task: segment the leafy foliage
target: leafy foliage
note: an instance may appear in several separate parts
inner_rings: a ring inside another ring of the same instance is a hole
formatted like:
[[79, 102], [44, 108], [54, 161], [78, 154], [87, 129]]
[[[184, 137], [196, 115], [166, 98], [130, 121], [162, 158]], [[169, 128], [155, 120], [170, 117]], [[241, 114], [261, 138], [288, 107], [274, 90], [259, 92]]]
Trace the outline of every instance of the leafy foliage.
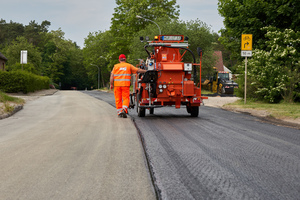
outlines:
[[[109, 31], [90, 33], [85, 40], [85, 46], [82, 50], [73, 42], [64, 38], [64, 33], [61, 29], [49, 31], [50, 22], [46, 20], [39, 24], [34, 20], [25, 25], [13, 22], [7, 23], [1, 18], [0, 25], [0, 51], [9, 59], [5, 68], [12, 72], [21, 69], [20, 60], [20, 50], [28, 50], [28, 64], [23, 66], [24, 70], [36, 74], [49, 77], [52, 84], [61, 86], [61, 89], [69, 89], [74, 86], [80, 89], [90, 88], [90, 86], [96, 88], [98, 75], [98, 66], [100, 73], [100, 81], [102, 86], [106, 86], [109, 81], [110, 72], [113, 67], [118, 61], [119, 54], [124, 53], [130, 62], [134, 62], [134, 59], [146, 57], [142, 44], [136, 38], [142, 33], [149, 36], [158, 34], [158, 27], [150, 21], [156, 21], [162, 29], [162, 34], [182, 34], [190, 37], [190, 47], [195, 54], [198, 46], [202, 47], [205, 53], [203, 66], [207, 66], [208, 71], [212, 63], [212, 45], [213, 37], [208, 26], [199, 20], [187, 22], [182, 22], [177, 20], [179, 15], [179, 7], [176, 3], [176, 0], [155, 0], [151, 1], [143, 0], [138, 1], [132, 0], [116, 0], [117, 6], [113, 15], [111, 26]], [[146, 19], [137, 19], [137, 14]], [[187, 53], [187, 60], [192, 59]], [[148, 30], [143, 32], [144, 28]]]
[[300, 31], [300, 17], [299, 13], [300, 7], [298, 0], [279, 1], [269, 0], [251, 0], [247, 1], [235, 0], [219, 0], [218, 7], [220, 15], [224, 17], [224, 23], [225, 29], [221, 30], [221, 35], [220, 42], [226, 46], [226, 48], [232, 52], [232, 59], [236, 60], [241, 60], [240, 53], [240, 48], [241, 34], [245, 33], [248, 34], [253, 34], [253, 48], [256, 49], [266, 50], [268, 48], [265, 43], [266, 38], [265, 37], [266, 31], [263, 27], [273, 26], [283, 31], [283, 30], [288, 28], [296, 31]]
[[22, 36], [24, 33], [24, 27], [22, 24], [18, 23], [17, 23], [10, 21], [10, 23], [6, 23], [6, 21], [2, 19], [0, 21], [0, 50], [9, 44], [19, 36]]
[[47, 77], [38, 76], [28, 72], [24, 71], [14, 71], [10, 72], [0, 71], [0, 89], [1, 91], [10, 93], [23, 91], [22, 92], [24, 93], [33, 92], [37, 90], [46, 89], [50, 88], [49, 87], [49, 78]]
[[28, 64], [24, 64], [24, 69], [27, 71], [37, 74], [39, 74], [41, 71], [40, 67], [42, 58], [41, 59], [41, 54], [32, 44], [27, 41], [25, 37], [21, 36], [20, 36], [15, 39], [17, 40], [12, 41], [12, 44], [8, 46], [3, 50], [5, 54], [8, 59], [7, 65], [8, 65], [7, 69], [10, 70], [18, 70], [22, 68], [21, 64], [20, 63], [20, 54], [21, 50], [27, 50], [28, 52]]
[[48, 32], [48, 29], [51, 23], [45, 20], [40, 25], [34, 21], [32, 21], [27, 25], [23, 26], [22, 24], [11, 22], [6, 24], [5, 20], [0, 20], [0, 50], [8, 59], [7, 65], [6, 69], [10, 71], [20, 70], [22, 67], [20, 63], [20, 50], [28, 50], [28, 64], [24, 64], [23, 69], [26, 71], [36, 74], [50, 77], [54, 85], [61, 85], [61, 89], [69, 89], [74, 86], [81, 89], [88, 87], [88, 79], [87, 74], [82, 62], [83, 60], [82, 52], [75, 43], [70, 40], [66, 40], [64, 37], [64, 32], [60, 29], [54, 31]]
[[0, 91], [0, 102], [5, 103], [5, 102], [9, 102], [24, 103], [25, 101], [26, 100], [19, 98], [7, 95], [6, 93]]
[[104, 32], [99, 31], [99, 32], [90, 33], [86, 39], [85, 40], [85, 48], [83, 48], [83, 56], [85, 68], [87, 72], [89, 78], [92, 82], [95, 88], [96, 88], [97, 84], [98, 68], [99, 66], [100, 74], [100, 82], [103, 87], [106, 86], [106, 83], [109, 82], [110, 71], [112, 70], [113, 64], [114, 64], [119, 61], [117, 60], [110, 60], [111, 56], [112, 57], [110, 49], [112, 48], [111, 44], [114, 40], [110, 31], [106, 31]]
[[[299, 101], [300, 97], [299, 92], [299, 59], [299, 45], [300, 17], [299, 13], [300, 5], [297, 0], [282, 1], [264, 0], [255, 1], [253, 0], [246, 1], [234, 0], [219, 0], [219, 12], [224, 18], [225, 29], [221, 30], [220, 42], [232, 53], [231, 58], [234, 62], [241, 63], [242, 59], [240, 55], [241, 38], [241, 34], [245, 33], [249, 34], [253, 34], [253, 44], [254, 52], [253, 57], [249, 59], [249, 72], [247, 96], [254, 98], [263, 99], [269, 102], [278, 102], [283, 99], [288, 102], [293, 101]], [[243, 94], [244, 76], [239, 76], [238, 81], [240, 86], [239, 95]], [[243, 65], [239, 65], [239, 70], [244, 70]]]
[[[255, 50], [252, 59], [250, 59], [248, 63], [249, 69], [249, 74], [248, 74], [251, 91], [253, 97], [270, 102], [278, 102], [283, 99], [287, 102], [299, 101], [300, 93], [299, 82], [300, 84], [300, 66], [299, 62], [300, 58], [300, 48], [299, 44], [300, 40], [300, 31], [296, 32], [290, 29], [288, 29], [281, 31], [273, 27], [262, 28], [267, 32], [266, 36], [269, 40], [265, 41], [270, 50]], [[244, 71], [244, 65], [239, 65], [240, 69]]]
[[[138, 1], [132, 0], [116, 0], [117, 7], [115, 8], [115, 12], [112, 19], [112, 24], [110, 28], [114, 40], [111, 44], [111, 55], [110, 60], [118, 60], [118, 56], [122, 53], [126, 55], [129, 53], [129, 47], [135, 33], [143, 29], [148, 25], [152, 23], [144, 19], [139, 19], [135, 16], [139, 15], [145, 18], [156, 22], [158, 18], [163, 18], [169, 20], [178, 18], [179, 12], [177, 9], [180, 7], [176, 4], [176, 0], [153, 0], [150, 2], [147, 0], [142, 0]], [[113, 61], [109, 64], [113, 65]]]

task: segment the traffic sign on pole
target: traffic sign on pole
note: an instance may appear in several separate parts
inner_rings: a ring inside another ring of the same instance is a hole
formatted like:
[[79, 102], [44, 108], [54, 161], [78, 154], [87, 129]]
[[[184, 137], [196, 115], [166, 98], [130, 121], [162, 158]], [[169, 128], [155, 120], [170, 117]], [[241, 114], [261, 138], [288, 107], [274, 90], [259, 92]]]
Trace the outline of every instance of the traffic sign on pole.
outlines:
[[242, 40], [241, 45], [241, 50], [244, 51], [252, 51], [252, 34], [242, 34], [242, 38], [240, 39], [242, 39], [241, 42]]
[[251, 57], [252, 55], [252, 34], [242, 34], [241, 39], [241, 56], [244, 57], [245, 57], [245, 77], [244, 94], [244, 104], [246, 104], [247, 94], [247, 57]]
[[241, 56], [244, 57], [252, 57], [252, 51], [241, 51]]

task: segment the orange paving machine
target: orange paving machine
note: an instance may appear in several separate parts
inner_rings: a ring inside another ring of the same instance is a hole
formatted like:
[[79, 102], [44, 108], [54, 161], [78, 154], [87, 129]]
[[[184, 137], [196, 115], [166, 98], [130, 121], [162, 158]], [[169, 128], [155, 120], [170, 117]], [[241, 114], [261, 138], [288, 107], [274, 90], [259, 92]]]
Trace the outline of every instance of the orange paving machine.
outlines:
[[[186, 106], [187, 112], [191, 114], [192, 117], [197, 117], [199, 113], [199, 107], [203, 100], [208, 98], [201, 96], [201, 71], [202, 49], [197, 47], [197, 52], [201, 62], [197, 63], [194, 53], [188, 48], [187, 37], [185, 39], [183, 35], [158, 35], [160, 36], [155, 36], [154, 41], [149, 41], [145, 47], [148, 57], [145, 62], [141, 59], [138, 67], [148, 70], [145, 74], [135, 74], [133, 78], [133, 92], [131, 95], [131, 107], [135, 106], [139, 117], [144, 117], [148, 109], [150, 114], [154, 114], [154, 109], [166, 106], [174, 106], [179, 109], [182, 105]], [[184, 55], [189, 52], [194, 62], [183, 62]], [[197, 80], [197, 73], [199, 73], [199, 79], [200, 87], [196, 86], [195, 80]]]

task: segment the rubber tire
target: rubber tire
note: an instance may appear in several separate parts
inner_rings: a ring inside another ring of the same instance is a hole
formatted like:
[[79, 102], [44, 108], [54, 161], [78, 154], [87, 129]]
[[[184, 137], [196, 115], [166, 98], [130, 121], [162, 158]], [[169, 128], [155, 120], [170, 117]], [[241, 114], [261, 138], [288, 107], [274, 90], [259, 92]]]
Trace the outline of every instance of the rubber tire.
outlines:
[[225, 94], [226, 93], [225, 88], [226, 87], [222, 87], [221, 91], [222, 89], [221, 94]]
[[191, 113], [191, 106], [186, 106], [186, 109], [188, 113]]
[[191, 107], [191, 117], [198, 117], [199, 113], [199, 106], [195, 106]]
[[141, 95], [137, 94], [136, 101], [136, 106], [137, 112], [139, 117], [145, 117], [145, 108], [140, 108], [140, 96]]
[[217, 88], [217, 93], [220, 94], [222, 94], [222, 87], [224, 86], [219, 87], [221, 86], [219, 84]]
[[139, 108], [139, 94], [137, 92], [136, 97], [136, 110], [138, 114]]
[[154, 114], [154, 108], [150, 108], [150, 114]]
[[139, 105], [138, 110], [138, 116], [141, 117], [145, 117], [145, 108], [141, 108]]

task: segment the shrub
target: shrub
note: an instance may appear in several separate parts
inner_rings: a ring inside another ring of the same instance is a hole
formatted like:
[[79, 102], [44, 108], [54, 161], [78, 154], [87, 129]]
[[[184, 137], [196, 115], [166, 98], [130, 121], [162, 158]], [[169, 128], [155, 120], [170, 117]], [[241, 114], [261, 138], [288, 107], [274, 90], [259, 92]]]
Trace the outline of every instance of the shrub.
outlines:
[[0, 90], [4, 92], [10, 93], [19, 92], [27, 93], [29, 92], [33, 92], [37, 90], [45, 89], [49, 89], [50, 78], [46, 77], [40, 76], [24, 71], [14, 71], [8, 72], [4, 71], [0, 71]]

